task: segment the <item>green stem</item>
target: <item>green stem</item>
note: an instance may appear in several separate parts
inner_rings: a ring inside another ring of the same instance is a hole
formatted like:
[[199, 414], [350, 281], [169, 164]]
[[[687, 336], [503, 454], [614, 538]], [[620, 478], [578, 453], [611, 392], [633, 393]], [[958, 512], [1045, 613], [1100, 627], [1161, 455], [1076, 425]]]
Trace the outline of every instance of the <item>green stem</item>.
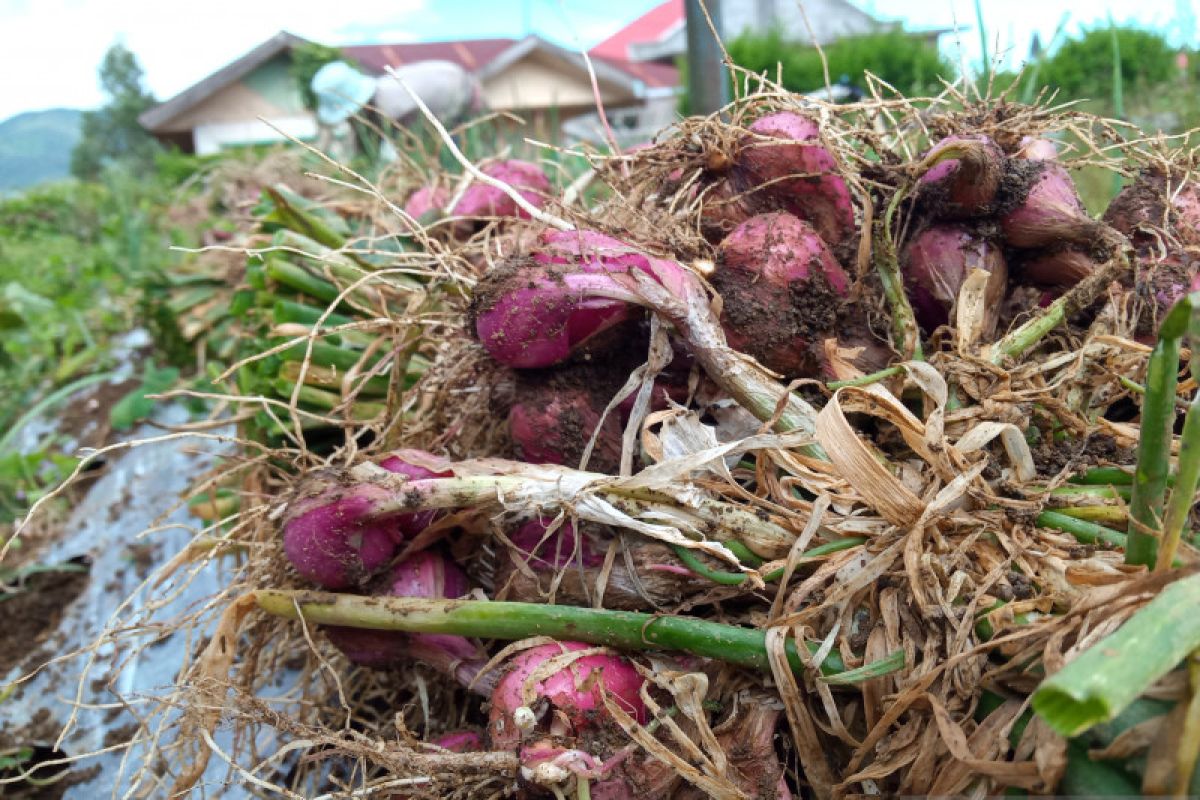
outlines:
[[1070, 479], [1071, 483], [1087, 485], [1105, 485], [1120, 486], [1133, 484], [1133, 473], [1126, 469], [1118, 467], [1097, 467]]
[[1021, 326], [1005, 336], [992, 347], [990, 358], [993, 364], [1000, 364], [1007, 358], [1018, 358], [1038, 343], [1051, 331], [1066, 320], [1070, 315], [1087, 307], [1107, 288], [1113, 279], [1123, 271], [1128, 271], [1128, 258], [1122, 248], [1124, 244], [1114, 244], [1115, 253], [1108, 262]]
[[1200, 295], [1189, 295], [1175, 305], [1162, 321], [1158, 339], [1147, 366], [1146, 391], [1142, 407], [1136, 470], [1130, 502], [1129, 545], [1126, 551], [1126, 564], [1152, 567], [1156, 560], [1159, 527], [1163, 512], [1166, 484], [1170, 466], [1170, 448], [1172, 440], [1181, 343], [1191, 315], [1193, 297], [1200, 299]]
[[875, 242], [877, 271], [880, 278], [883, 291], [891, 309], [894, 343], [897, 349], [906, 360], [923, 360], [923, 354], [919, 328], [905, 290], [893, 239], [891, 234], [893, 217], [901, 202], [908, 194], [898, 190], [890, 203], [878, 228]]
[[[272, 615], [319, 624], [509, 640], [541, 636], [607, 646], [627, 651], [672, 650], [766, 672], [770, 671], [765, 631], [686, 617], [529, 603], [364, 596], [318, 592], [263, 589], [253, 593], [259, 607]], [[820, 666], [822, 675], [833, 676], [847, 671], [839, 653], [830, 652]], [[785, 644], [787, 658], [794, 671], [802, 672], [805, 668], [792, 639]], [[889, 672], [904, 667], [902, 652], [897, 662], [895, 654], [888, 655]], [[818, 643], [804, 642], [811, 655], [821, 648]]]
[[1096, 724], [1115, 717], [1149, 687], [1174, 668], [1190, 653], [1200, 647], [1200, 615], [1195, 612], [1200, 603], [1200, 573], [1169, 584], [1152, 600], [1133, 615], [1116, 631], [1090, 647], [1039, 686], [1032, 698], [1032, 707], [1055, 731], [1065, 736], [1076, 736]]
[[[305, 371], [302, 363], [298, 361], [286, 361], [280, 367], [278, 378], [292, 382], [298, 382], [304, 370], [304, 381], [307, 385], [340, 390], [346, 371], [311, 363]], [[351, 387], [360, 391], [359, 396], [381, 397], [387, 394], [389, 387], [389, 377], [385, 375], [375, 375], [364, 382], [361, 377], [351, 383]]]
[[1065, 499], [1074, 500], [1082, 498], [1109, 499], [1116, 499], [1129, 500], [1132, 492], [1131, 487], [1119, 485], [1114, 486], [1108, 485], [1066, 485], [1050, 491], [1048, 496], [1060, 500]]
[[1078, 541], [1085, 544], [1093, 544], [1097, 542], [1102, 542], [1125, 549], [1127, 542], [1126, 535], [1118, 531], [1084, 520], [1079, 519], [1056, 511], [1043, 511], [1035, 520], [1038, 526], [1060, 530], [1073, 536]]
[[1084, 520], [1106, 525], [1125, 525], [1128, 521], [1128, 515], [1124, 508], [1110, 505], [1098, 505], [1094, 506], [1086, 506], [1059, 508], [1053, 509], [1058, 513], [1073, 517], [1080, 520]]
[[[300, 387], [297, 396], [298, 402], [316, 409], [331, 411], [344, 404], [345, 400], [340, 394], [305, 385]], [[351, 418], [357, 421], [369, 421], [386, 411], [386, 404], [357, 400], [351, 406]], [[297, 386], [294, 382], [281, 379], [274, 382], [274, 388], [280, 399], [289, 399]]]
[[869, 385], [903, 373], [904, 371], [903, 366], [895, 365], [873, 373], [845, 380], [828, 382], [825, 386], [831, 391], [835, 391], [841, 388], [850, 387], [857, 387]]
[[[1167, 507], [1162, 527], [1162, 542], [1155, 569], [1164, 569], [1173, 562], [1184, 526], [1196, 498], [1197, 485], [1200, 481], [1200, 390], [1197, 390], [1187, 410], [1180, 440], [1180, 447], [1174, 484]], [[1200, 302], [1192, 304], [1189, 322], [1192, 348], [1200, 346]], [[1197, 377], [1199, 362], [1192, 358], [1193, 377]], [[1200, 294], [1191, 296], [1200, 299]]]
[[[318, 300], [330, 303], [336, 300], [340, 293], [338, 287], [328, 281], [314, 275], [304, 268], [276, 256], [268, 259], [263, 271], [269, 278], [289, 288]], [[345, 312], [353, 312], [343, 300], [338, 309]]]
[[[721, 585], [737, 586], [743, 583], [748, 576], [744, 573], [738, 573], [710, 568], [690, 549], [681, 545], [674, 545], [673, 548], [677, 556], [689, 570], [702, 577]], [[836, 552], [846, 550], [865, 543], [865, 537], [851, 537], [823, 544], [806, 551], [799, 557], [798, 564], [821, 558]], [[775, 582], [783, 577], [786, 568], [780, 567], [761, 576], [765, 583]]]
[[295, 323], [311, 326], [318, 324], [324, 315], [324, 326], [335, 327], [353, 322], [353, 318], [341, 314], [333, 313], [326, 314], [326, 309], [302, 303], [284, 299], [275, 299], [272, 308], [274, 322], [278, 324]]

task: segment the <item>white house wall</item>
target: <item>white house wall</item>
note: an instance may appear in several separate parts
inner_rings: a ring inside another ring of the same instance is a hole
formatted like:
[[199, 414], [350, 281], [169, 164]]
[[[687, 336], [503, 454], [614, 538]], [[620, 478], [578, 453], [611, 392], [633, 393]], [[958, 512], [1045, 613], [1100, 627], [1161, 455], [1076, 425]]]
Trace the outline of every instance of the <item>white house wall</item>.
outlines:
[[314, 138], [317, 133], [317, 127], [314, 119], [310, 115], [271, 119], [271, 126], [259, 120], [226, 122], [213, 122], [200, 124], [193, 128], [194, 150], [199, 156], [218, 152], [225, 147], [281, 141], [285, 139], [281, 131], [293, 137], [304, 140]]

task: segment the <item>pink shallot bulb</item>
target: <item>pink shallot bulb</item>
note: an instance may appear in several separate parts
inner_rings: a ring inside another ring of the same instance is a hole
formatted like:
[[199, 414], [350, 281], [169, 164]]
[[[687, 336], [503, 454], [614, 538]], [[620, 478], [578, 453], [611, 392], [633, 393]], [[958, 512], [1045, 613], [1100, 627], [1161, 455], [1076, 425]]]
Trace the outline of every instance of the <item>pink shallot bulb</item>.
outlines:
[[822, 341], [834, 331], [838, 307], [849, 291], [849, 278], [813, 227], [785, 211], [755, 215], [732, 231], [720, 246], [716, 271], [710, 280], [722, 297], [721, 319], [729, 346], [751, 355], [768, 368], [790, 377], [819, 375]]

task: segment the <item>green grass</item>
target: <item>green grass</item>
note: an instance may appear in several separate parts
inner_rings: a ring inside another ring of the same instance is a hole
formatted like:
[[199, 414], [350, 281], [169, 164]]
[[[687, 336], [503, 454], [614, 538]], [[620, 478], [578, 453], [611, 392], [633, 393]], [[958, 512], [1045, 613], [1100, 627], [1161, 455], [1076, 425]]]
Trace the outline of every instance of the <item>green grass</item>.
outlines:
[[144, 288], [161, 274], [173, 259], [165, 214], [174, 199], [166, 184], [157, 180], [144, 180], [113, 170], [99, 183], [62, 182], [34, 189], [19, 196], [0, 201], [0, 377], [0, 428], [6, 435], [0, 449], [0, 522], [19, 514], [46, 487], [54, 484], [75, 462], [57, 449], [58, 442], [52, 434], [25, 455], [16, 453], [19, 426], [28, 420], [28, 411], [72, 386], [117, 367], [110, 348], [113, 338], [143, 323]]

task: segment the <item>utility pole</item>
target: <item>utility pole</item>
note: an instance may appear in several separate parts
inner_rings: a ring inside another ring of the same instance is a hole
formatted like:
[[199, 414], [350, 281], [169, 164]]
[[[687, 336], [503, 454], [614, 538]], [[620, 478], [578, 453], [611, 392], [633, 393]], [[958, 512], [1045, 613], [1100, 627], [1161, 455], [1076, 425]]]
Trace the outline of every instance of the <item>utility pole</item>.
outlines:
[[721, 31], [720, 0], [686, 0], [686, 30], [690, 113], [694, 115], [708, 115], [718, 110], [728, 102], [729, 81], [718, 42], [709, 26], [705, 13], [706, 9], [717, 31]]

